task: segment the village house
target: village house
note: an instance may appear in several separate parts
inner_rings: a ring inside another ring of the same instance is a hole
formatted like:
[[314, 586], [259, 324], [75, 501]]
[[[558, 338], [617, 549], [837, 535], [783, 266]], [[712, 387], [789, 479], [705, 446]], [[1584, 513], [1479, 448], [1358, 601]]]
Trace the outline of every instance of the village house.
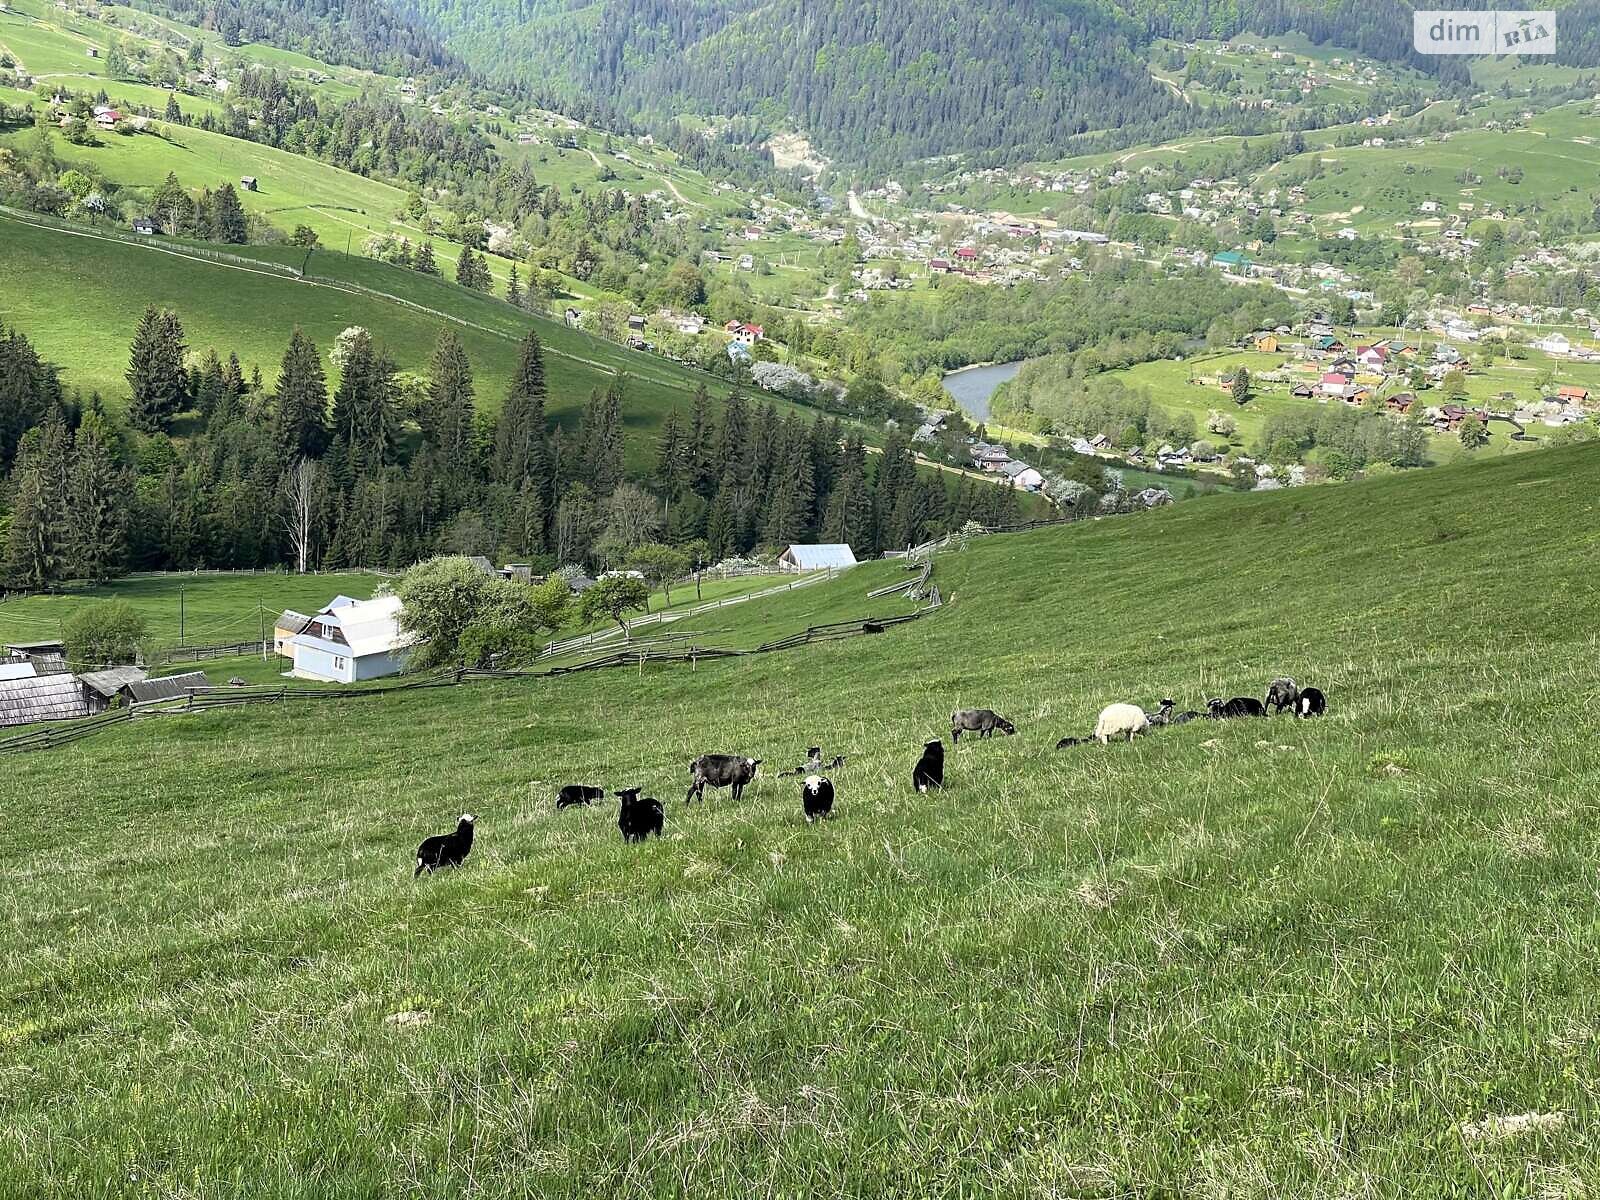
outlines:
[[7, 643], [3, 646], [5, 653], [0, 658], [0, 664], [30, 664], [38, 676], [69, 673], [69, 669], [66, 661], [64, 643], [56, 639], [39, 641]]
[[77, 678], [82, 688], [86, 713], [91, 716], [103, 712], [122, 702], [124, 689], [132, 683], [141, 682], [147, 678], [146, 669], [134, 666], [123, 666], [82, 674]]
[[1534, 348], [1549, 354], [1566, 356], [1572, 352], [1572, 345], [1569, 339], [1562, 333], [1557, 331], [1549, 334], [1542, 338], [1531, 343]]
[[1387, 346], [1383, 345], [1358, 346], [1355, 355], [1356, 361], [1363, 367], [1375, 371], [1382, 371], [1388, 364], [1390, 352]]
[[402, 670], [412, 639], [400, 629], [401, 601], [395, 596], [386, 596], [367, 601], [355, 601], [340, 596], [313, 616], [305, 631], [289, 640], [295, 677], [345, 683], [393, 675]]
[[1004, 465], [1000, 471], [1010, 482], [1011, 486], [1019, 490], [1038, 491], [1043, 485], [1043, 476], [1038, 470], [1022, 462], [1014, 460]]
[[1276, 353], [1279, 348], [1279, 340], [1274, 332], [1264, 331], [1253, 334], [1253, 342], [1255, 350], [1266, 353]]
[[1557, 396], [1560, 400], [1578, 403], [1586, 402], [1590, 396], [1588, 390], [1582, 387], [1574, 386], [1561, 386], [1557, 392]]
[[1384, 402], [1386, 410], [1397, 415], [1405, 415], [1409, 413], [1417, 398], [1412, 392], [1400, 392], [1389, 396]]
[[258, 182], [257, 177], [250, 175], [246, 175], [240, 177], [240, 187], [245, 190], [253, 192], [258, 191]]
[[80, 682], [69, 672], [37, 674], [11, 679], [0, 679], [0, 727], [27, 725], [41, 722], [77, 719], [88, 715]]
[[780, 567], [788, 571], [802, 572], [843, 569], [855, 565], [857, 561], [850, 546], [844, 543], [831, 544], [791, 544], [779, 555], [777, 562]]

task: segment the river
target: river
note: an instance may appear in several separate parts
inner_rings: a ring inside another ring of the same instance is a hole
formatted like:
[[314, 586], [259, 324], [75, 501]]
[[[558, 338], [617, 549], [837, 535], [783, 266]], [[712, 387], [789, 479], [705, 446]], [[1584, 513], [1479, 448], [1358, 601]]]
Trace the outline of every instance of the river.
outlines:
[[1002, 383], [1015, 377], [1024, 363], [1019, 361], [967, 368], [947, 374], [941, 380], [947, 393], [955, 400], [970, 419], [981, 422], [988, 421], [990, 414], [990, 399], [995, 389]]

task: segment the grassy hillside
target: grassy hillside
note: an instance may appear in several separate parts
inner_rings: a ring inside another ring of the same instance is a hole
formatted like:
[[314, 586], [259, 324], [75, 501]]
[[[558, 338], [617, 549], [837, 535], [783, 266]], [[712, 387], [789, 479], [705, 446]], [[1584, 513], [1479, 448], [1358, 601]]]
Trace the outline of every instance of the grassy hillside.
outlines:
[[[518, 342], [528, 327], [536, 328], [545, 342], [552, 417], [574, 428], [588, 394], [624, 374], [628, 379], [624, 417], [630, 435], [630, 461], [641, 469], [649, 457], [652, 433], [669, 406], [686, 406], [703, 376], [511, 307], [453, 284], [368, 260], [324, 252], [314, 256], [310, 272], [324, 281], [309, 283], [235, 263], [194, 256], [164, 240], [141, 244], [97, 238], [86, 231], [39, 227], [0, 212], [0, 272], [29, 281], [27, 291], [0, 295], [0, 319], [23, 330], [45, 356], [61, 364], [66, 386], [99, 391], [116, 405], [126, 396], [124, 353], [146, 304], [178, 310], [194, 352], [236, 350], [247, 368], [259, 366], [268, 385], [275, 379], [289, 330], [299, 324], [325, 352], [341, 330], [355, 323], [367, 327], [387, 346], [403, 370], [423, 371], [448, 314], [474, 365], [480, 407], [497, 410], [514, 364]], [[284, 249], [231, 248], [238, 255], [300, 266], [305, 252]], [[329, 285], [345, 281], [399, 298], [390, 300]]]
[[[27, 1196], [230, 1195], [244, 1179], [258, 1197], [575, 1195], [1577, 1196], [1600, 1184], [1593, 1064], [1600, 1032], [1592, 881], [1600, 855], [1593, 801], [1600, 778], [1590, 625], [1593, 446], [1352, 486], [1212, 499], [1161, 512], [978, 542], [937, 562], [945, 609], [883, 635], [688, 671], [636, 670], [138, 724], [51, 756], [8, 761], [15, 805], [0, 831], [0, 1046], [0, 1177]], [[1326, 720], [1189, 724], [1121, 747], [1051, 750], [1110, 700], [1256, 693], [1283, 670], [1328, 691]], [[703, 749], [742, 750], [783, 766], [811, 740], [848, 755], [834, 822], [807, 828], [792, 781], [760, 780], [738, 806], [721, 794], [684, 809], [684, 761]], [[718, 613], [714, 641], [738, 644], [821, 617], [905, 610], [863, 594], [900, 570], [880, 563], [780, 600]], [[1018, 722], [1018, 737], [959, 746], [942, 796], [909, 791], [914, 753], [959, 704], [991, 704]], [[570, 781], [642, 785], [668, 802], [667, 838], [634, 848], [617, 839], [614, 807], [555, 814], [554, 789]], [[481, 814], [479, 847], [461, 872], [412, 883], [411, 850], [466, 808]], [[1520, 1135], [1493, 1121], [1542, 1114]]]

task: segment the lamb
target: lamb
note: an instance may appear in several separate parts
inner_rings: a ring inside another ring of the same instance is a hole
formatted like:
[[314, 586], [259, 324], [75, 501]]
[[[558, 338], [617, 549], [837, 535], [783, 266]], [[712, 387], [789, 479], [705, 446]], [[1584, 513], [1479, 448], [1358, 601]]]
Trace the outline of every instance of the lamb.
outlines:
[[1294, 710], [1297, 717], [1304, 718], [1323, 715], [1326, 710], [1326, 702], [1324, 694], [1321, 690], [1315, 687], [1308, 687], [1300, 691]]
[[737, 801], [742, 798], [744, 788], [756, 777], [761, 760], [729, 754], [702, 754], [690, 764], [691, 785], [685, 798], [685, 804], [692, 798], [703, 799], [703, 791], [708, 784], [714, 788], [732, 787], [732, 798]]
[[1148, 724], [1153, 727], [1171, 724], [1172, 711], [1175, 707], [1175, 701], [1169, 698], [1161, 700], [1158, 710], [1152, 713], [1147, 712]]
[[1078, 746], [1086, 743], [1089, 739], [1072, 736], [1060, 738], [1055, 746], [1055, 750], [1060, 750]]
[[1095, 739], [1105, 746], [1112, 737], [1126, 737], [1130, 742], [1135, 734], [1146, 732], [1150, 726], [1148, 716], [1140, 706], [1126, 703], [1115, 703], [1104, 708], [1099, 715], [1094, 732]]
[[599, 787], [584, 785], [569, 784], [561, 787], [556, 803], [557, 810], [561, 810], [571, 806], [582, 805], [586, 806], [604, 798], [604, 789]]
[[618, 820], [618, 826], [625, 842], [644, 842], [651, 833], [661, 837], [664, 821], [664, 811], [660, 800], [650, 797], [639, 799], [640, 787], [622, 789], [615, 793], [621, 802]]
[[841, 754], [834, 757], [827, 767], [828, 770], [836, 770], [842, 768], [846, 762], [846, 756]]
[[1299, 690], [1294, 680], [1287, 677], [1279, 677], [1271, 681], [1265, 696], [1264, 709], [1269, 709], [1275, 713], [1280, 713], [1286, 709], [1293, 709], [1299, 696]]
[[977, 733], [980, 738], [990, 738], [996, 729], [1009, 736], [1015, 734], [1016, 729], [1013, 723], [988, 708], [956, 710], [951, 714], [952, 737], [953, 743], [958, 743], [960, 733], [964, 731]]
[[802, 799], [805, 816], [808, 824], [820, 819], [830, 818], [834, 801], [834, 787], [830, 780], [817, 774], [810, 774], [804, 780], [802, 788]]
[[914, 769], [912, 781], [915, 790], [920, 793], [925, 793], [932, 789], [942, 789], [944, 782], [944, 751], [942, 740], [936, 739], [926, 743], [921, 756]]
[[1206, 715], [1193, 710], [1189, 710], [1171, 717], [1168, 723], [1175, 726], [1185, 724]]
[[1264, 707], [1261, 702], [1249, 697], [1235, 697], [1225, 702], [1218, 698], [1208, 699], [1209, 716], [1214, 719], [1227, 719], [1241, 717], [1260, 717], [1265, 715]]
[[430, 837], [420, 844], [417, 851], [414, 878], [421, 875], [425, 869], [430, 873], [442, 867], [458, 867], [469, 854], [474, 841], [475, 815], [470, 813], [462, 813], [454, 833]]
[[808, 756], [805, 763], [795, 768], [787, 769], [779, 773], [779, 778], [798, 776], [816, 772], [822, 769], [821, 754], [821, 748], [817, 746], [808, 747]]

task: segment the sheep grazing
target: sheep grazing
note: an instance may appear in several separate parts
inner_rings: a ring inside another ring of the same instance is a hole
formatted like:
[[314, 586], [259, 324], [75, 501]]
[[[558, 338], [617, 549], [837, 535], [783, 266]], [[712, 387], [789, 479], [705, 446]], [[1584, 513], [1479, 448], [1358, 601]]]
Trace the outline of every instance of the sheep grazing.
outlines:
[[618, 826], [625, 842], [644, 842], [651, 833], [661, 837], [664, 821], [664, 811], [660, 800], [650, 797], [639, 799], [640, 788], [626, 788], [615, 793], [621, 802], [618, 820]]
[[941, 740], [936, 739], [925, 744], [922, 754], [913, 771], [913, 786], [918, 793], [925, 793], [932, 789], [942, 789], [944, 782], [944, 748]]
[[814, 746], [808, 748], [808, 756], [805, 763], [795, 768], [787, 769], [779, 773], [779, 778], [792, 777], [814, 773], [824, 768], [821, 759], [821, 747]]
[[958, 743], [960, 732], [976, 732], [980, 738], [989, 738], [997, 730], [1009, 736], [1015, 734], [1016, 729], [1013, 723], [989, 709], [966, 709], [954, 711], [951, 716], [952, 738], [953, 743]]
[[1093, 737], [1104, 746], [1113, 738], [1126, 737], [1130, 742], [1135, 734], [1146, 732], [1149, 727], [1149, 718], [1141, 706], [1125, 703], [1117, 703], [1105, 707], [1099, 715]]
[[806, 776], [802, 786], [802, 799], [805, 816], [808, 824], [814, 821], [831, 817], [834, 800], [834, 787], [830, 780], [817, 774]]
[[1163, 698], [1157, 711], [1146, 713], [1149, 725], [1153, 727], [1167, 725], [1171, 723], [1175, 701], [1169, 698]]
[[1324, 694], [1320, 689], [1313, 687], [1308, 687], [1300, 691], [1294, 710], [1297, 717], [1304, 718], [1324, 715], [1326, 709], [1326, 702]]
[[1264, 710], [1270, 710], [1277, 715], [1286, 709], [1294, 709], [1300, 693], [1295, 681], [1287, 677], [1279, 677], [1271, 681], [1266, 692], [1264, 703]]
[[426, 838], [418, 847], [414, 879], [426, 870], [430, 873], [442, 867], [458, 867], [470, 853], [474, 841], [475, 815], [463, 812], [453, 833]]
[[1087, 743], [1090, 739], [1069, 736], [1059, 739], [1055, 746], [1055, 750], [1060, 750], [1078, 746]]
[[693, 798], [703, 799], [704, 788], [708, 785], [714, 788], [731, 787], [733, 800], [741, 799], [745, 787], [756, 777], [761, 760], [741, 756], [724, 754], [703, 754], [690, 764], [691, 785], [685, 798], [685, 804]]
[[1168, 724], [1175, 726], [1185, 724], [1208, 714], [1190, 710], [1171, 716]]
[[1228, 719], [1242, 717], [1260, 717], [1265, 715], [1265, 709], [1261, 702], [1249, 697], [1235, 697], [1225, 702], [1218, 698], [1208, 699], [1209, 716], [1214, 719]]
[[841, 754], [835, 756], [827, 766], [827, 770], [836, 770], [842, 768], [846, 762], [846, 756]]
[[558, 810], [577, 805], [589, 805], [604, 798], [604, 788], [584, 785], [564, 785], [559, 791], [556, 806]]

